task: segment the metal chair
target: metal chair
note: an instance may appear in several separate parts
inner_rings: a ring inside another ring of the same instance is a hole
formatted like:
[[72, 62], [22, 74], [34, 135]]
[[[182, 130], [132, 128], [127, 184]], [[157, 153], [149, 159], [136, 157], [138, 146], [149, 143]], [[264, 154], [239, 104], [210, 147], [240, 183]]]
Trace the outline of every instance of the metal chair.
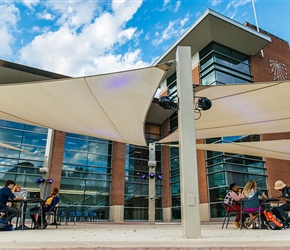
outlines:
[[235, 216], [235, 218], [238, 214], [238, 212], [234, 207], [223, 202], [222, 203], [222, 204], [224, 208], [225, 212], [225, 216], [223, 221], [222, 228], [223, 230], [224, 226], [225, 222], [226, 222], [226, 228], [228, 227], [229, 221], [231, 217], [231, 216]]
[[[248, 212], [244, 211], [243, 206], [241, 207], [240, 220], [240, 229], [242, 229], [242, 222], [241, 222], [243, 215], [245, 218], [245, 223], [244, 223], [246, 228], [250, 228], [257, 229], [257, 228], [261, 229], [262, 227], [260, 205], [259, 203], [259, 208], [257, 208], [257, 211], [253, 212]], [[247, 216], [248, 214], [248, 218]]]

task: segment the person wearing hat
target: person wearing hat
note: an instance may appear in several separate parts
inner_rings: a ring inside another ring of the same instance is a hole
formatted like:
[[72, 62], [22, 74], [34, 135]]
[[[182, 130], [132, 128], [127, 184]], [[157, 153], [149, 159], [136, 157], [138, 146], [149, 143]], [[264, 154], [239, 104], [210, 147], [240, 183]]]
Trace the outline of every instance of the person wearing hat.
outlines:
[[280, 201], [284, 201], [286, 202], [282, 205], [275, 207], [272, 209], [272, 213], [279, 219], [283, 222], [283, 227], [285, 228], [289, 228], [290, 226], [290, 217], [288, 216], [288, 212], [290, 209], [290, 188], [286, 186], [286, 185], [283, 181], [279, 180], [278, 179], [275, 183], [274, 189], [281, 191], [281, 198], [279, 198]]

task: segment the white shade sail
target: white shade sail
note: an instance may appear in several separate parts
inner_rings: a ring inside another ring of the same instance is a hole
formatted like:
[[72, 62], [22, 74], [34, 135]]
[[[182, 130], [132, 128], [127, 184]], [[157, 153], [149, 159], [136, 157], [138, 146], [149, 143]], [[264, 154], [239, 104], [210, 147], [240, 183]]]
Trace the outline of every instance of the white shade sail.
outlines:
[[85, 135], [126, 143], [137, 145], [147, 145], [144, 134], [145, 120], [155, 93], [165, 72], [164, 70], [158, 67], [150, 67], [146, 68], [121, 72], [86, 77], [25, 83], [9, 84], [0, 84], [0, 119], [50, 128], [62, 131]]
[[[237, 135], [260, 134], [286, 132], [290, 131], [290, 80], [283, 82], [277, 82], [255, 83], [234, 85], [212, 86], [202, 86], [200, 91], [196, 87], [196, 95], [200, 97], [206, 97], [212, 101], [212, 108], [206, 111], [201, 111], [201, 117], [195, 121], [196, 133], [196, 139], [232, 136]], [[178, 130], [177, 130], [160, 141], [162, 143], [178, 141]], [[200, 114], [196, 114], [197, 119]], [[194, 99], [196, 103], [198, 98]]]
[[290, 160], [290, 140], [276, 140], [272, 141], [267, 141], [245, 142], [238, 143], [216, 144], [196, 144], [196, 148], [201, 150], [205, 150], [238, 154], [257, 156], [285, 160]]

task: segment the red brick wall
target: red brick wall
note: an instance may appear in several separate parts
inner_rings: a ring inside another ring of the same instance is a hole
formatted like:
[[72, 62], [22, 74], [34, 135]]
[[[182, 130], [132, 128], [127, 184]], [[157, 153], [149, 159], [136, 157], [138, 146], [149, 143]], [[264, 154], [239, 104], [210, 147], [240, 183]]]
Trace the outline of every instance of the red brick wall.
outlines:
[[[287, 180], [290, 180], [290, 171], [289, 173], [290, 165], [290, 161], [285, 160], [281, 160], [269, 158], [265, 158], [267, 171], [268, 179], [269, 195], [271, 196], [275, 195], [279, 195], [279, 191], [277, 191], [273, 188], [274, 186], [275, 181], [280, 180], [284, 181], [287, 185], [290, 185], [290, 182]], [[267, 134], [262, 135], [262, 139], [263, 141], [274, 140], [286, 139], [290, 139], [290, 134], [289, 132], [287, 133]]]
[[125, 177], [125, 166], [126, 148], [126, 144], [118, 142], [113, 142], [112, 159], [112, 178], [111, 187], [110, 204], [111, 206], [116, 205], [124, 205], [124, 199]]
[[[279, 62], [280, 63], [284, 64], [287, 70], [289, 71], [290, 69], [290, 55], [289, 44], [286, 42], [278, 38], [267, 33], [262, 31], [262, 33], [264, 33], [270, 36], [271, 36], [271, 38], [272, 42], [267, 45], [263, 50], [264, 57], [261, 57], [260, 52], [255, 55], [256, 56], [251, 57], [250, 63], [251, 63], [252, 74], [254, 77], [254, 81], [257, 82], [274, 81], [274, 75], [272, 71], [271, 70], [270, 64], [270, 60]], [[287, 79], [290, 79], [289, 73]]]
[[60, 188], [60, 184], [62, 169], [63, 158], [64, 152], [64, 146], [66, 133], [61, 131], [54, 131], [54, 137], [52, 149], [52, 155], [50, 167], [49, 176], [50, 179], [53, 179], [53, 184], [52, 182], [51, 188], [55, 187]]
[[[288, 71], [290, 70], [290, 52], [288, 43], [266, 32], [262, 31], [261, 32], [267, 34], [265, 35], [271, 36], [272, 42], [263, 49], [264, 57], [260, 57], [260, 52], [256, 55], [252, 57], [250, 63], [251, 63], [252, 73], [254, 76], [254, 82], [261, 82], [274, 81], [274, 75], [271, 69], [270, 64], [270, 60], [278, 62], [284, 64]], [[270, 196], [280, 194], [273, 188], [276, 180], [283, 180], [286, 184], [290, 185], [290, 183], [286, 181], [290, 179], [290, 161], [281, 160], [269, 158], [265, 158], [268, 180], [269, 194]], [[261, 135], [263, 141], [272, 140], [286, 139], [290, 139], [290, 133], [278, 133], [274, 134], [267, 134]], [[287, 79], [290, 79], [288, 74]]]
[[[206, 171], [205, 152], [204, 150], [203, 150], [197, 150], [197, 159], [198, 177], [199, 191], [199, 195], [200, 203], [209, 203], [208, 192], [207, 178]], [[197, 140], [197, 143], [204, 143], [202, 139], [198, 139], [200, 140]]]

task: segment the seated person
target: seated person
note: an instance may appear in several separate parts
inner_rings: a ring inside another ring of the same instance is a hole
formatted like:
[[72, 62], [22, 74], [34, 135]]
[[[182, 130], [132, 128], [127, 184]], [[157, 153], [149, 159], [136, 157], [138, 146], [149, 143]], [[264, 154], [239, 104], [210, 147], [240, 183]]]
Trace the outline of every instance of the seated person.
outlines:
[[[59, 201], [59, 197], [57, 195], [59, 191], [58, 188], [54, 187], [51, 192], [51, 195], [47, 198], [43, 204], [42, 209], [42, 214], [43, 228], [46, 228], [48, 224], [45, 217], [45, 213], [49, 211], [52, 212], [54, 212], [55, 211], [50, 209], [54, 208], [56, 204], [57, 205]], [[37, 215], [38, 210], [39, 212], [39, 207], [35, 207], [31, 209], [30, 208], [31, 216], [32, 220], [34, 224], [34, 228], [37, 229], [41, 227], [41, 217], [33, 215], [33, 211]]]
[[[20, 184], [16, 184], [12, 190], [13, 194], [15, 192], [22, 192], [22, 188]], [[18, 203], [12, 202], [11, 205], [11, 207], [16, 209], [19, 210], [20, 208], [20, 204]]]
[[[248, 213], [254, 214], [260, 211], [261, 215], [261, 228], [264, 229], [268, 229], [268, 228], [265, 223], [266, 219], [263, 213], [263, 209], [259, 201], [259, 196], [264, 197], [262, 198], [267, 199], [267, 197], [257, 186], [256, 182], [253, 180], [249, 180], [243, 190], [242, 195], [242, 196], [244, 200], [243, 210]], [[252, 220], [256, 218], [256, 216], [251, 216]]]
[[[239, 190], [236, 184], [237, 183], [232, 183], [229, 188], [230, 188], [230, 190], [224, 199], [225, 208], [228, 209], [229, 212], [235, 212], [235, 210], [238, 212], [234, 222], [234, 225], [237, 227], [235, 228], [240, 228], [240, 213], [241, 207], [239, 203], [242, 197], [241, 192], [241, 190]], [[244, 221], [243, 219], [242, 221]]]
[[15, 197], [11, 190], [12, 190], [15, 185], [15, 182], [12, 180], [7, 180], [4, 187], [0, 189], [0, 204], [7, 210], [8, 214], [5, 219], [8, 223], [9, 224], [11, 224], [11, 220], [16, 216], [18, 215], [18, 210], [15, 209], [11, 207], [7, 206], [9, 199], [12, 201], [18, 200], [22, 200], [24, 199], [24, 195], [23, 197]]
[[281, 191], [281, 196], [278, 200], [283, 201], [287, 202], [282, 205], [275, 207], [272, 209], [272, 213], [283, 223], [283, 227], [285, 228], [289, 228], [290, 226], [290, 219], [288, 215], [288, 211], [290, 210], [290, 187], [287, 187], [285, 183], [283, 181], [279, 180], [275, 182], [274, 190], [275, 189]]

